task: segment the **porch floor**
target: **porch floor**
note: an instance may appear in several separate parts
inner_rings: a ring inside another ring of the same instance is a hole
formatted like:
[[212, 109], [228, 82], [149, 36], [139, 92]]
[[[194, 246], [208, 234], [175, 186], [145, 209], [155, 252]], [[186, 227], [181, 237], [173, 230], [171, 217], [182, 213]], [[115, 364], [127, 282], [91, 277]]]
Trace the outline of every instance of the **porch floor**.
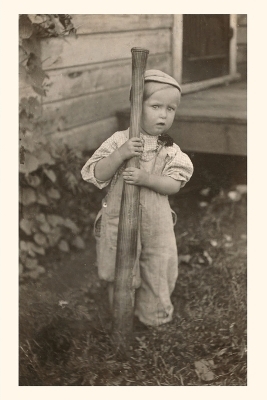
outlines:
[[177, 118], [185, 117], [196, 118], [210, 119], [214, 118], [218, 119], [227, 120], [233, 119], [235, 121], [246, 122], [247, 115], [246, 108], [247, 104], [246, 103], [247, 99], [246, 92], [247, 87], [246, 82], [237, 82], [222, 86], [215, 87], [182, 96], [182, 100], [177, 112]]

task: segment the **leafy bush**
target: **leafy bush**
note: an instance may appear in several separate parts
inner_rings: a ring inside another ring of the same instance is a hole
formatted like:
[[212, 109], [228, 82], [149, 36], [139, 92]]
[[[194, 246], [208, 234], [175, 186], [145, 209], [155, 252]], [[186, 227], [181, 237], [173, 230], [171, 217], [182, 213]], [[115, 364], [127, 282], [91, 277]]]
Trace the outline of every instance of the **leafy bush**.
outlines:
[[[77, 249], [85, 248], [84, 238], [89, 233], [95, 213], [93, 209], [94, 205], [84, 194], [93, 190], [81, 180], [80, 170], [84, 160], [81, 153], [76, 150], [55, 142], [43, 134], [42, 108], [39, 96], [46, 96], [45, 79], [47, 74], [42, 69], [38, 41], [40, 37], [62, 36], [76, 33], [71, 21], [71, 16], [64, 14], [53, 15], [43, 14], [22, 14], [19, 18], [20, 80], [27, 85], [31, 85], [36, 95], [21, 98], [19, 108], [20, 178], [20, 276], [36, 279], [41, 274], [45, 272], [45, 268], [41, 265], [44, 258], [52, 249], [57, 249], [63, 252], [68, 252], [72, 246]], [[92, 208], [88, 213], [88, 206]]]

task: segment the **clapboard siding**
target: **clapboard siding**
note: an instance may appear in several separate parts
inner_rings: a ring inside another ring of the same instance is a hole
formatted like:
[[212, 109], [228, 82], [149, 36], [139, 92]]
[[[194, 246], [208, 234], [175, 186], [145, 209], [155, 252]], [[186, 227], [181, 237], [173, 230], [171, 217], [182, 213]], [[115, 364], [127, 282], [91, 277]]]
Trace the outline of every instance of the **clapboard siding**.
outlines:
[[[62, 100], [100, 91], [104, 91], [121, 87], [128, 86], [129, 88], [131, 81], [131, 59], [119, 61], [113, 61], [108, 63], [104, 63], [54, 70], [48, 72], [49, 78], [47, 81], [49, 88], [47, 95], [42, 101], [45, 103]], [[171, 73], [171, 56], [168, 52], [167, 54], [153, 55], [148, 58], [147, 67], [149, 69], [154, 68], [161, 69], [167, 73]]]
[[141, 47], [149, 49], [150, 55], [171, 52], [171, 33], [169, 29], [163, 29], [159, 30], [113, 33], [108, 34], [82, 35], [75, 38], [74, 36], [66, 38], [54, 38], [46, 39], [41, 41], [41, 51], [43, 64], [43, 68], [47, 70], [59, 68], [111, 61], [116, 60], [128, 59], [131, 54], [131, 47]]
[[73, 22], [77, 30], [77, 36], [45, 39], [41, 41], [41, 51], [43, 66], [49, 76], [46, 82], [49, 89], [46, 97], [43, 97], [43, 114], [46, 121], [44, 128], [44, 133], [51, 134], [56, 138], [77, 146], [92, 149], [117, 130], [116, 111], [129, 106], [129, 90], [131, 82], [131, 47], [146, 47], [149, 51], [147, 67], [161, 69], [168, 73], [172, 74], [172, 15], [121, 15], [73, 15]]
[[[174, 15], [168, 14], [137, 14], [101, 15], [87, 14], [79, 15], [73, 14], [72, 20], [77, 30], [77, 36], [43, 39], [40, 44], [43, 66], [48, 75], [47, 83], [49, 90], [46, 97], [42, 97], [43, 107], [43, 114], [46, 120], [44, 132], [75, 147], [92, 150], [99, 146], [101, 142], [118, 129], [116, 114], [119, 110], [129, 107], [129, 89], [131, 81], [131, 47], [146, 47], [149, 51], [147, 68], [160, 69], [173, 75], [173, 54], [175, 50], [173, 38], [173, 31]], [[246, 63], [246, 42], [247, 28], [246, 15], [238, 15], [237, 50], [238, 71], [244, 70]], [[27, 87], [20, 87], [20, 95], [27, 92]]]
[[173, 16], [169, 14], [121, 14], [114, 15], [112, 14], [94, 14], [90, 15], [84, 14], [72, 14], [72, 21], [77, 30], [78, 35], [84, 34], [109, 32], [136, 30], [170, 28], [172, 27]]
[[97, 121], [114, 116], [118, 110], [125, 108], [125, 106], [129, 105], [129, 87], [112, 90], [102, 93], [91, 94], [58, 102], [45, 104], [43, 106], [43, 114], [46, 121], [44, 125], [44, 133], [50, 133], [63, 130]]
[[116, 131], [118, 130], [118, 122], [115, 116], [103, 120], [73, 128], [69, 130], [57, 132], [52, 135], [55, 139], [67, 144], [72, 147], [75, 147], [81, 150], [94, 150], [99, 147], [102, 143]]

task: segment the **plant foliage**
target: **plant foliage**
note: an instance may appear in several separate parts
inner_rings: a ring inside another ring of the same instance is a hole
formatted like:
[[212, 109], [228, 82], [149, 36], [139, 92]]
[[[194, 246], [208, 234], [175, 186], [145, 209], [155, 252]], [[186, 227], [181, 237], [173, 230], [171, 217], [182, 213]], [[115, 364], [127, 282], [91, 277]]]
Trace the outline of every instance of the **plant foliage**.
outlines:
[[[69, 252], [71, 247], [80, 249], [84, 247], [84, 239], [92, 223], [94, 212], [88, 213], [88, 200], [83, 200], [82, 193], [90, 191], [81, 179], [80, 168], [84, 161], [81, 153], [53, 141], [43, 134], [43, 123], [41, 99], [46, 95], [45, 79], [48, 75], [42, 68], [39, 43], [40, 38], [54, 37], [75, 34], [75, 30], [71, 22], [71, 17], [66, 14], [22, 14], [19, 18], [19, 52], [20, 56], [19, 69], [20, 84], [31, 86], [36, 94], [21, 98], [19, 106], [19, 118], [20, 166], [19, 170], [20, 180], [20, 219], [19, 223], [20, 233], [20, 276], [36, 279], [45, 272], [41, 259], [54, 249], [63, 252]], [[78, 196], [74, 203], [73, 196]]]

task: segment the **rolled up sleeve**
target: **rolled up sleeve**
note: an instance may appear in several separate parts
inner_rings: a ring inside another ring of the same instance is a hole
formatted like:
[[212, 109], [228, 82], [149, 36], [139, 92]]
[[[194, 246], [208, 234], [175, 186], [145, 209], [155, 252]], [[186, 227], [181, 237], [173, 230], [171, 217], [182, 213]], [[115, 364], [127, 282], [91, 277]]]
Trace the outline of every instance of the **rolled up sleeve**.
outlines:
[[177, 146], [171, 150], [167, 157], [167, 161], [163, 171], [162, 175], [171, 177], [173, 179], [181, 181], [181, 187], [185, 186], [185, 185], [190, 179], [192, 175], [194, 170], [193, 165], [190, 159], [187, 154], [183, 153], [180, 148]]
[[98, 161], [110, 155], [113, 151], [117, 149], [117, 145], [116, 138], [115, 134], [114, 134], [104, 142], [103, 143], [94, 153], [91, 157], [85, 164], [82, 169], [81, 172], [82, 177], [85, 181], [93, 184], [100, 189], [104, 188], [104, 187], [108, 186], [111, 181], [112, 178], [106, 181], [100, 181], [96, 179], [95, 174], [95, 167]]

